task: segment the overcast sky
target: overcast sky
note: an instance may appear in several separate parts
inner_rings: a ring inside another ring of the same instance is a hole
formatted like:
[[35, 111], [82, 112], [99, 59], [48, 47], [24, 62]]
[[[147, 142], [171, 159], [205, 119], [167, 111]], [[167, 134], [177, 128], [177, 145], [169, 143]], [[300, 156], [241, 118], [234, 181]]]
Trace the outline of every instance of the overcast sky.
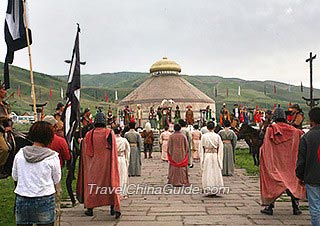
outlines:
[[[70, 58], [74, 42], [77, 21], [81, 26], [82, 32], [80, 38], [82, 60], [88, 63], [82, 67], [82, 73], [97, 73], [127, 71], [142, 72], [148, 72], [151, 65], [156, 61], [166, 56], [180, 64], [183, 74], [194, 75], [217, 75], [225, 77], [234, 77], [251, 80], [275, 80], [299, 85], [301, 80], [305, 85], [309, 85], [309, 66], [305, 61], [311, 51], [319, 54], [318, 58], [314, 62], [314, 85], [320, 89], [320, 4], [318, 0], [181, 0], [57, 0], [53, 1], [43, 0], [31, 0], [29, 4], [30, 21], [33, 35], [32, 54], [34, 70], [53, 75], [68, 74], [68, 66], [63, 61]], [[15, 56], [14, 65], [25, 68], [29, 68], [29, 63], [26, 49], [16, 52]], [[6, 49], [2, 31], [0, 36], [0, 58], [4, 61]], [[0, 4], [1, 19], [4, 20], [7, 2], [3, 0]], [[3, 32], [3, 21], [0, 28]]]

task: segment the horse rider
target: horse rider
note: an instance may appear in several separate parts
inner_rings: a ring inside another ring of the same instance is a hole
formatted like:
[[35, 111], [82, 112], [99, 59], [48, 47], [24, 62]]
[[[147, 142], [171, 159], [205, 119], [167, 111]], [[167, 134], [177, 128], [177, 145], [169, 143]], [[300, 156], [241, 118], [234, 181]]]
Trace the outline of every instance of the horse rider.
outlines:
[[271, 123], [272, 125], [272, 112], [271, 110], [267, 110], [265, 113], [265, 117], [262, 121], [262, 126], [261, 124], [260, 129], [259, 137], [262, 141], [264, 138], [264, 136], [266, 132], [267, 128]]
[[8, 106], [4, 101], [4, 99], [7, 95], [7, 91], [4, 84], [0, 80], [0, 131], [0, 179], [5, 178], [8, 176], [8, 172], [7, 174], [5, 170], [5, 165], [9, 155], [9, 147], [5, 138], [5, 133], [11, 132], [12, 130], [12, 121], [9, 116], [8, 111]]
[[304, 112], [303, 114], [302, 110], [298, 104], [294, 104], [292, 107], [292, 120], [288, 123], [291, 125], [295, 127], [295, 128], [302, 129], [302, 124], [304, 120]]

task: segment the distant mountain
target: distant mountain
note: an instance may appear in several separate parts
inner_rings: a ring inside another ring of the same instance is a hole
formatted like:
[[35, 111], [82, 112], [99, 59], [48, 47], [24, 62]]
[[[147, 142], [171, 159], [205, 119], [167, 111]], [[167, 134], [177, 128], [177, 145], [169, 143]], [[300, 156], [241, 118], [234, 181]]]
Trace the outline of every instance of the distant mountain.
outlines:
[[[14, 66], [10, 66], [10, 83], [11, 87], [8, 91], [7, 99], [6, 101], [10, 104], [11, 110], [18, 114], [22, 114], [25, 112], [33, 112], [32, 107], [28, 105], [32, 103], [31, 94], [30, 71]], [[65, 100], [61, 98], [60, 92], [62, 87], [64, 91], [64, 96], [65, 98], [66, 86], [67, 88], [66, 82], [61, 80], [56, 77], [47, 75], [42, 73], [34, 72], [34, 80], [36, 96], [37, 103], [43, 103], [47, 102], [47, 106], [45, 108], [45, 113], [53, 113], [57, 103], [60, 101], [65, 102]], [[81, 101], [85, 104], [93, 103], [95, 99], [90, 95], [83, 92]], [[3, 78], [3, 63], [0, 63], [0, 78]], [[18, 97], [18, 93], [17, 91], [20, 84], [20, 89], [21, 97]], [[50, 99], [50, 89], [52, 89], [52, 99]]]
[[[306, 112], [309, 108], [302, 99], [302, 96], [308, 97], [310, 89], [305, 87], [302, 93], [300, 87], [273, 81], [248, 81], [238, 78], [225, 78], [218, 76], [189, 76], [183, 75], [185, 79], [212, 98], [216, 100], [217, 109], [221, 109], [222, 103], [226, 103], [231, 110], [235, 102], [253, 108], [258, 107], [271, 109], [275, 104], [279, 104], [284, 108], [288, 107], [289, 102], [298, 103]], [[109, 105], [116, 110], [115, 95], [115, 91], [117, 90], [119, 101], [145, 81], [150, 75], [149, 73], [133, 72], [116, 72], [118, 73], [86, 74], [81, 76], [82, 89], [81, 90], [81, 103], [82, 109], [89, 107], [93, 109], [99, 105], [105, 105], [105, 109]], [[26, 111], [31, 111], [29, 104], [33, 103], [30, 96], [31, 90], [29, 71], [18, 67], [10, 66], [11, 89], [8, 92], [8, 96], [14, 92], [14, 95], [7, 100], [11, 105], [12, 110], [20, 114]], [[52, 76], [41, 73], [34, 72], [34, 78], [37, 102], [39, 103], [47, 101], [46, 113], [52, 113], [58, 101], [65, 101], [60, 99], [60, 89], [63, 88], [65, 97], [67, 76]], [[320, 90], [314, 89], [314, 97], [320, 97]], [[0, 75], [3, 79], [3, 64], [0, 62]], [[21, 97], [17, 97], [17, 91], [19, 84], [21, 88]], [[109, 102], [105, 103], [105, 95], [108, 95]], [[50, 100], [50, 88], [53, 92], [53, 96]], [[238, 86], [242, 95], [238, 96]], [[215, 89], [217, 89], [217, 97], [215, 97]], [[276, 87], [276, 93], [274, 93], [274, 84]]]
[[[238, 78], [225, 78], [218, 76], [189, 76], [183, 75], [185, 79], [212, 98], [216, 100], [217, 109], [221, 109], [222, 103], [227, 103], [230, 109], [232, 108], [234, 103], [238, 103], [251, 108], [255, 108], [256, 107], [272, 109], [275, 104], [280, 104], [283, 108], [287, 108], [290, 102], [293, 104], [298, 103], [306, 112], [309, 108], [301, 96], [309, 97], [310, 88], [303, 87], [303, 93], [300, 86], [295, 86], [279, 82], [267, 80], [268, 81], [248, 81]], [[123, 98], [146, 80], [150, 75], [149, 73], [131, 72], [119, 72], [115, 73], [106, 73], [94, 75], [82, 75], [82, 84], [85, 89], [92, 89], [92, 91], [98, 88], [100, 89], [107, 90], [111, 99], [114, 100], [114, 91], [118, 89], [118, 95], [119, 99]], [[320, 97], [320, 90], [314, 89], [314, 97]], [[240, 85], [240, 96], [238, 96], [238, 91]], [[215, 97], [215, 89], [217, 89], [217, 97]], [[274, 85], [277, 91], [274, 94]], [[66, 80], [66, 76], [62, 79]]]

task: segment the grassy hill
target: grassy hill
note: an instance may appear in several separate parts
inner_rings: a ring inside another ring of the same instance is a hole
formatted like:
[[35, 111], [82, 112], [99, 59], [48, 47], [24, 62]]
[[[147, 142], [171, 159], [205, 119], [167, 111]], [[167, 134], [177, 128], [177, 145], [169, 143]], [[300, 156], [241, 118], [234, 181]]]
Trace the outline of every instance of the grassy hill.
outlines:
[[[218, 110], [224, 102], [228, 104], [230, 110], [235, 102], [253, 108], [257, 105], [262, 108], [273, 108], [275, 103], [279, 103], [282, 107], [286, 108], [290, 102], [299, 104], [306, 112], [309, 108], [302, 99], [302, 96], [309, 97], [309, 88], [304, 88], [304, 92], [301, 92], [300, 86], [289, 86], [288, 84], [272, 81], [248, 81], [238, 78], [225, 78], [218, 76], [189, 76], [183, 75], [185, 79], [212, 98], [216, 100]], [[81, 90], [81, 104], [82, 108], [89, 107], [92, 109], [99, 105], [106, 105], [105, 108], [109, 105], [115, 109], [115, 90], [117, 90], [119, 101], [145, 81], [150, 75], [149, 73], [133, 72], [116, 72], [118, 73], [86, 74], [81, 76], [82, 89]], [[11, 89], [8, 91], [8, 95], [14, 92], [15, 94], [7, 100], [10, 104], [12, 110], [20, 114], [26, 111], [31, 111], [29, 104], [33, 103], [30, 96], [31, 90], [29, 71], [18, 67], [10, 66]], [[34, 76], [36, 96], [38, 103], [48, 102], [46, 109], [47, 114], [53, 112], [57, 102], [61, 101], [60, 92], [61, 86], [65, 92], [67, 86], [66, 81], [68, 76], [51, 76], [44, 74], [35, 72]], [[3, 64], [0, 62], [0, 77], [3, 77]], [[320, 90], [315, 89], [314, 96], [320, 98]], [[21, 88], [21, 97], [17, 97], [17, 91], [19, 84]], [[50, 89], [54, 90], [52, 99], [49, 98]], [[241, 86], [241, 96], [238, 96], [238, 87]], [[105, 101], [105, 93], [109, 98], [108, 104]], [[276, 84], [276, 93], [272, 90]], [[215, 98], [215, 89], [217, 89], [217, 95]]]
[[[27, 111], [28, 112], [32, 112], [32, 107], [28, 105], [32, 104], [31, 93], [30, 75], [29, 71], [18, 67], [10, 66], [10, 83], [11, 87], [8, 91], [8, 97], [6, 101], [10, 104], [11, 110], [18, 114], [22, 114]], [[60, 101], [65, 102], [65, 98], [61, 99], [61, 86], [64, 91], [64, 98], [67, 86], [66, 82], [61, 80], [56, 77], [51, 76], [41, 73], [34, 72], [34, 78], [36, 97], [37, 103], [43, 103], [47, 102], [47, 107], [45, 107], [45, 113], [49, 114], [53, 113], [57, 103]], [[95, 102], [95, 98], [88, 93], [83, 92], [80, 97], [82, 97], [81, 102], [84, 106], [93, 106]], [[0, 63], [0, 78], [3, 78], [3, 63]], [[20, 89], [21, 97], [18, 96], [17, 91], [20, 84]], [[52, 89], [52, 99], [50, 99], [50, 89]]]
[[[234, 103], [238, 103], [253, 108], [257, 105], [262, 108], [272, 109], [275, 104], [279, 104], [286, 109], [290, 102], [297, 103], [307, 112], [309, 108], [305, 103], [301, 96], [309, 97], [310, 89], [305, 87], [304, 88], [303, 92], [301, 92], [301, 87], [273, 81], [248, 81], [238, 78], [225, 78], [218, 76], [188, 76], [184, 75], [185, 79], [212, 98], [216, 100], [218, 110], [221, 107], [223, 102], [227, 104], [231, 110]], [[151, 75], [147, 73], [131, 72], [119, 72], [117, 73], [105, 73], [97, 75], [82, 75], [82, 84], [85, 89], [100, 89], [107, 90], [110, 99], [114, 101], [114, 93], [117, 89], [119, 99], [122, 99], [147, 79]], [[320, 97], [320, 90], [314, 89], [314, 97]], [[238, 89], [239, 85], [241, 90], [241, 95], [238, 97]], [[60, 79], [66, 80], [66, 76], [60, 77]], [[276, 87], [276, 93], [274, 93], [274, 84]], [[217, 89], [217, 95], [215, 98], [215, 89]], [[228, 97], [227, 94], [227, 88], [228, 90]]]

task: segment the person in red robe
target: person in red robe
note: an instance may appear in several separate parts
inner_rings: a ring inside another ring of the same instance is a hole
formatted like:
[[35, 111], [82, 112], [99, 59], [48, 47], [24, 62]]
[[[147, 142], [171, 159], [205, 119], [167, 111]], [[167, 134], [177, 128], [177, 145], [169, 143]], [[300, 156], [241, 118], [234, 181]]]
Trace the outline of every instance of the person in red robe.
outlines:
[[286, 123], [286, 116], [284, 110], [279, 107], [275, 109], [273, 119], [276, 124], [272, 124], [267, 128], [263, 144], [260, 150], [260, 186], [262, 205], [267, 207], [261, 211], [262, 214], [273, 215], [274, 204], [277, 198], [281, 196], [284, 191], [291, 197], [293, 212], [294, 216], [301, 214], [299, 207], [298, 199], [304, 199], [306, 194], [304, 186], [299, 181], [295, 174], [295, 171], [298, 154], [299, 141], [302, 134], [301, 131]]
[[103, 206], [111, 205], [111, 215], [115, 215], [116, 219], [120, 217], [120, 195], [121, 191], [118, 164], [118, 156], [115, 136], [112, 130], [106, 127], [106, 117], [102, 112], [98, 112], [95, 117], [94, 124], [95, 128], [87, 133], [82, 143], [82, 150], [79, 168], [79, 174], [77, 184], [77, 196], [80, 203], [83, 203], [87, 210], [85, 214], [89, 216], [93, 216], [93, 208]]
[[191, 105], [187, 106], [188, 110], [187, 110], [185, 115], [187, 124], [189, 125], [193, 125], [194, 123], [194, 115], [192, 109], [191, 111], [192, 106]]
[[170, 135], [168, 143], [168, 159], [169, 163], [168, 184], [170, 184], [174, 186], [188, 186], [190, 185], [188, 177], [188, 166], [189, 146], [187, 138], [181, 131], [181, 127], [178, 123], [174, 125], [174, 130], [175, 132], [171, 135]]

